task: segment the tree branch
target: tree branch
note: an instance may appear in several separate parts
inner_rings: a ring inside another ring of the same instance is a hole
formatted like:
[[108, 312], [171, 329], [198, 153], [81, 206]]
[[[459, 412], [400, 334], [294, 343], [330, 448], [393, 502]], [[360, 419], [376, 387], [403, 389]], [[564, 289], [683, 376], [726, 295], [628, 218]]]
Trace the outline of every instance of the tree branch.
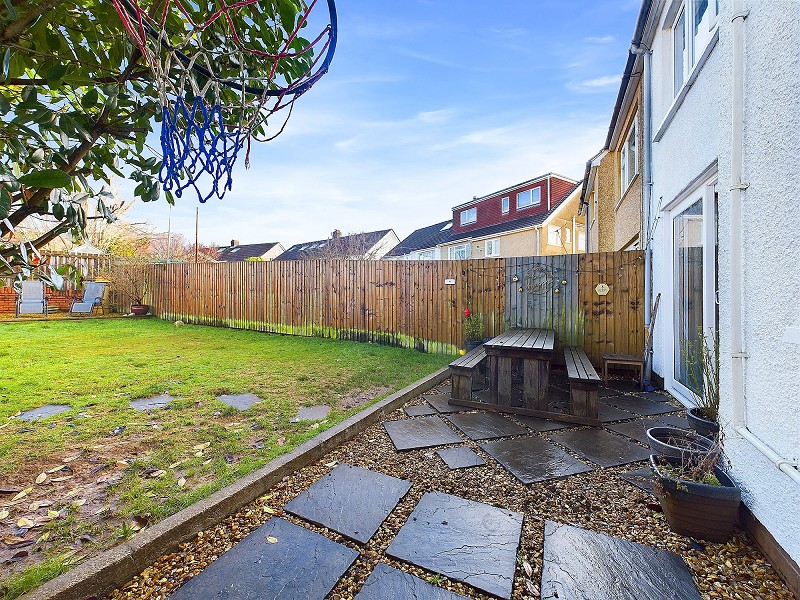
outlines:
[[16, 40], [26, 28], [38, 19], [42, 15], [48, 12], [55, 6], [65, 0], [39, 0], [38, 4], [31, 10], [14, 21], [10, 23], [0, 31], [0, 46], [4, 46]]

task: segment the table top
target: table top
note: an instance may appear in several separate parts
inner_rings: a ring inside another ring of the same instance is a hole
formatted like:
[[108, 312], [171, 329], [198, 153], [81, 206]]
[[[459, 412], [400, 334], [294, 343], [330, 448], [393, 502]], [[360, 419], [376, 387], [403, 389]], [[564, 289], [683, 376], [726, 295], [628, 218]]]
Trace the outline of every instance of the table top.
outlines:
[[505, 350], [514, 351], [524, 350], [539, 351], [552, 351], [554, 347], [555, 331], [544, 329], [511, 329], [485, 343], [484, 347], [488, 350], [501, 351]]

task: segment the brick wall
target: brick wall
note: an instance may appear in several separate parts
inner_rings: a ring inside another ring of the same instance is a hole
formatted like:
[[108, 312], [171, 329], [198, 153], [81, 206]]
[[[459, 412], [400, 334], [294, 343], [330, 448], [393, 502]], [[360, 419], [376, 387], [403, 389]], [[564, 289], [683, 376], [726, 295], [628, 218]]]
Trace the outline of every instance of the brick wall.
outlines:
[[[73, 290], [56, 291], [48, 289], [47, 292], [48, 302], [48, 306], [52, 307], [56, 307], [61, 311], [68, 311], [72, 303], [73, 298], [81, 293]], [[17, 295], [12, 287], [0, 287], [0, 314], [14, 314], [16, 309], [16, 303]]]

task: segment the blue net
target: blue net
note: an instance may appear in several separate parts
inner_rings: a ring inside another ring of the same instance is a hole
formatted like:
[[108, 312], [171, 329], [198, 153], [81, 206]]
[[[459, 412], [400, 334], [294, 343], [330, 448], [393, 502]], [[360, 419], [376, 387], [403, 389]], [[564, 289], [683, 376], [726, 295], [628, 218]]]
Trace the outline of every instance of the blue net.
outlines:
[[[160, 138], [163, 157], [159, 177], [164, 189], [180, 197], [187, 188], [194, 188], [200, 201], [204, 203], [213, 196], [223, 198], [225, 192], [232, 189], [232, 171], [239, 152], [249, 139], [249, 132], [237, 127], [224, 124], [222, 106], [216, 105], [209, 109], [198, 95], [190, 105], [180, 96], [172, 108], [166, 105], [162, 106], [162, 125]], [[210, 185], [197, 183], [210, 177]], [[208, 191], [202, 193], [200, 187]]]

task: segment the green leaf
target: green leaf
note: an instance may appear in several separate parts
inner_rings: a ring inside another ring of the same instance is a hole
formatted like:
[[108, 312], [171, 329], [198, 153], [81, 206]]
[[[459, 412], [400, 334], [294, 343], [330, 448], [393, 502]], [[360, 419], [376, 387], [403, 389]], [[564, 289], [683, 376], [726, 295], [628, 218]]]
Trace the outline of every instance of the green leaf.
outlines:
[[44, 150], [38, 147], [30, 156], [30, 162], [35, 163], [39, 163], [43, 161], [45, 156]]
[[60, 81], [66, 73], [68, 69], [68, 65], [64, 64], [56, 64], [47, 71], [45, 77], [50, 84]]
[[11, 49], [9, 46], [4, 53], [4, 57], [2, 63], [2, 79], [5, 80], [7, 79], [9, 72], [9, 68], [11, 57]]
[[61, 40], [60, 36], [52, 33], [48, 33], [46, 40], [48, 49], [53, 52], [58, 52], [61, 48]]
[[59, 221], [63, 220], [65, 213], [64, 206], [60, 203], [55, 203], [52, 208], [52, 213], [55, 218]]
[[44, 169], [46, 170], [34, 171], [18, 178], [21, 183], [29, 187], [45, 188], [52, 189], [68, 187], [71, 181], [71, 177], [66, 173], [60, 170], [54, 169]]
[[0, 220], [5, 219], [8, 215], [10, 210], [11, 202], [11, 197], [4, 188], [0, 187]]
[[99, 96], [98, 92], [96, 88], [92, 88], [81, 98], [81, 105], [84, 109], [88, 109], [94, 107], [97, 103]]

